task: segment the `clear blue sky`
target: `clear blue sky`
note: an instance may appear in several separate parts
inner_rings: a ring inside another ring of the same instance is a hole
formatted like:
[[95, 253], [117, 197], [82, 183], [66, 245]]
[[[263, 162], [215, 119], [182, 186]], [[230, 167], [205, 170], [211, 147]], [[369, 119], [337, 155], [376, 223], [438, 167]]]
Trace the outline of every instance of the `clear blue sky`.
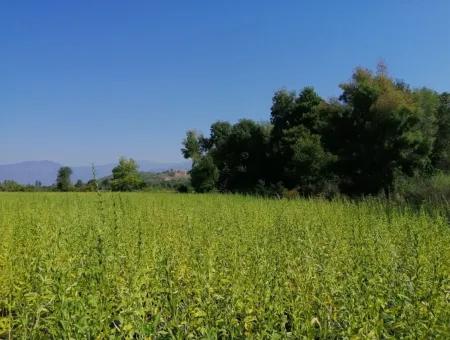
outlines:
[[244, 117], [267, 121], [273, 92], [279, 88], [298, 89], [311, 84], [324, 98], [339, 95], [338, 83], [347, 80], [356, 65], [374, 68], [379, 59], [385, 60], [392, 74], [414, 86], [428, 86], [440, 91], [450, 90], [450, 0], [318, 1], [151, 1], [34, 1], [6, 0], [0, 2], [0, 163], [48, 159], [71, 165], [111, 162], [121, 155], [142, 159], [165, 161], [181, 161], [180, 143], [187, 129], [194, 128], [207, 132], [210, 124], [218, 119], [234, 121]]

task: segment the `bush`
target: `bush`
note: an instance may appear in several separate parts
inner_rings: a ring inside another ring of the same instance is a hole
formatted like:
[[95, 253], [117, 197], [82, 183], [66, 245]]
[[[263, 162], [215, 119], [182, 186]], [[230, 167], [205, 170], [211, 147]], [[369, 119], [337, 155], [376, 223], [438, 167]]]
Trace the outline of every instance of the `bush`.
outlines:
[[179, 184], [178, 186], [177, 184], [176, 191], [179, 193], [188, 193], [193, 192], [193, 189], [191, 185], [187, 184]]
[[284, 184], [280, 181], [274, 184], [266, 183], [266, 182], [262, 180], [258, 180], [254, 190], [254, 194], [265, 197], [282, 198], [286, 189], [283, 185]]
[[436, 206], [447, 206], [450, 201], [450, 174], [439, 173], [430, 177], [422, 177], [402, 178], [397, 181], [395, 188], [395, 199], [419, 206], [420, 205], [428, 204]]

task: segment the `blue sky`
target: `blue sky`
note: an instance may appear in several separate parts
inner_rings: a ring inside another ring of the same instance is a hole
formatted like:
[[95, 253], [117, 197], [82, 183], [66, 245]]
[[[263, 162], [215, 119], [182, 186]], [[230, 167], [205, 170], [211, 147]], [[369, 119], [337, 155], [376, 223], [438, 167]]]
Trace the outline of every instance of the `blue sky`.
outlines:
[[338, 96], [338, 83], [349, 79], [354, 68], [359, 65], [373, 68], [381, 58], [386, 62], [393, 76], [405, 80], [414, 87], [427, 86], [440, 91], [450, 90], [450, 1], [397, 0], [371, 1], [160, 1], [34, 1], [6, 0], [0, 2], [0, 163], [48, 159], [71, 165], [98, 164], [114, 161], [121, 155], [142, 159], [165, 161], [181, 161], [180, 143], [187, 129], [194, 128], [207, 132], [211, 123], [219, 119], [233, 121], [245, 117], [267, 121], [273, 92], [281, 88], [298, 90], [310, 84], [324, 97]]

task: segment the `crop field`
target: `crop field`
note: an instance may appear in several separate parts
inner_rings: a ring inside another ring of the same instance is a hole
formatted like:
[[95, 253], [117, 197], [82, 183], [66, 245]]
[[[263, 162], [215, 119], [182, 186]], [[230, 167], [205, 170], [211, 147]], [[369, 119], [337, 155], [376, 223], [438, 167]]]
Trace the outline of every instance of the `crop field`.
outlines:
[[313, 200], [274, 200], [251, 197], [212, 194], [204, 195], [158, 193], [103, 194], [91, 193], [2, 193], [0, 197], [0, 339], [80, 338], [269, 338], [446, 338], [450, 338], [450, 228], [447, 218], [439, 214], [386, 207], [381, 201], [369, 200], [360, 202]]

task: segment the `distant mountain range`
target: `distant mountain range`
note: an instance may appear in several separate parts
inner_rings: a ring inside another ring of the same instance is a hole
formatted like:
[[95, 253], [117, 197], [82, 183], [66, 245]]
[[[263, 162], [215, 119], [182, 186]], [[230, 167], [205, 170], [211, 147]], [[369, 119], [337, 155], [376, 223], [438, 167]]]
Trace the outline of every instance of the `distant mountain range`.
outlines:
[[[55, 162], [44, 160], [46, 161], [28, 161], [17, 163], [0, 165], [0, 181], [9, 180], [13, 180], [21, 184], [33, 184], [38, 180], [44, 185], [50, 185], [55, 183], [58, 169], [63, 165]], [[188, 170], [192, 166], [190, 161], [166, 163], [143, 160], [137, 161], [140, 171], [149, 172], [159, 172], [171, 169], [176, 170]], [[71, 177], [73, 183], [80, 179], [84, 182], [92, 178], [92, 168], [89, 166], [72, 166], [73, 173]], [[118, 163], [111, 163], [102, 165], [95, 166], [96, 178], [101, 178], [110, 175], [112, 170]]]

